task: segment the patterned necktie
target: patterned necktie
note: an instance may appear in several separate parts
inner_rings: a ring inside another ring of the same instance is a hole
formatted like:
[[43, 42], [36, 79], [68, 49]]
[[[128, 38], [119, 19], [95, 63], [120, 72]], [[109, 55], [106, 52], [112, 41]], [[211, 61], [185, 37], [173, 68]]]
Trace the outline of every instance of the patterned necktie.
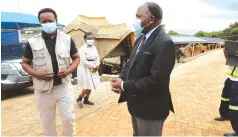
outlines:
[[[134, 61], [135, 61], [136, 57], [140, 51], [141, 48], [145, 43], [146, 38], [144, 34], [142, 37], [141, 43], [140, 41], [138, 48], [137, 46], [137, 48], [136, 52], [132, 58], [133, 59], [130, 59], [129, 63], [129, 67], [127, 71], [129, 72], [131, 68]], [[128, 76], [129, 76], [127, 72], [126, 80], [127, 79], [128, 81]]]
[[137, 54], [139, 53], [141, 48], [145, 43], [146, 38], [144, 34], [142, 37], [143, 37], [140, 43], [140, 44], [137, 49], [136, 54], [133, 59], [134, 59]]

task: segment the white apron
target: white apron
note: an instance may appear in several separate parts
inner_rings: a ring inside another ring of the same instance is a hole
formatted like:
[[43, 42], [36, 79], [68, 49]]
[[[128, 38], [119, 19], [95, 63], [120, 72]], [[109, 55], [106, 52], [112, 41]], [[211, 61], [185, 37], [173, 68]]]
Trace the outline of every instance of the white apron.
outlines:
[[92, 73], [91, 71], [90, 73], [90, 68], [94, 68], [99, 65], [100, 65], [100, 59], [96, 48], [94, 45], [92, 46], [91, 47], [86, 44], [84, 44], [79, 50], [80, 60], [80, 64], [78, 67], [77, 71], [78, 85], [80, 88], [87, 89], [91, 90], [94, 89], [98, 88], [100, 84], [100, 77], [98, 73], [99, 72]]

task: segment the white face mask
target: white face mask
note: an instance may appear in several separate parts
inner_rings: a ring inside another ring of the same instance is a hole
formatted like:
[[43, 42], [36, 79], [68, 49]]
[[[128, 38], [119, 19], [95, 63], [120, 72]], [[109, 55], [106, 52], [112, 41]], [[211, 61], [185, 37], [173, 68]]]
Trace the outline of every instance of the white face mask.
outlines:
[[90, 46], [92, 46], [94, 42], [94, 40], [86, 40], [86, 44]]

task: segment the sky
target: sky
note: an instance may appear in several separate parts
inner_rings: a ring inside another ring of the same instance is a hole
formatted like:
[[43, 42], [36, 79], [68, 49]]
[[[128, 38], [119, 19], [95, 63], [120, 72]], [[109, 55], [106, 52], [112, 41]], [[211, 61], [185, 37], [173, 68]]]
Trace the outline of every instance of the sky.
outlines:
[[[178, 32], [181, 34], [193, 34], [201, 30], [211, 32], [209, 31], [214, 31], [223, 30], [231, 24], [238, 20], [238, 0], [150, 0], [159, 4], [163, 10], [163, 22], [162, 22], [165, 26], [166, 31], [173, 30]], [[58, 16], [59, 23], [63, 24], [67, 26], [69, 24], [76, 18], [78, 14], [82, 14], [88, 16], [92, 16], [97, 17], [104, 16], [113, 24], [124, 23], [128, 23], [128, 26], [131, 27], [135, 18], [136, 11], [139, 6], [148, 0], [7, 0], [5, 1], [1, 1], [0, 7], [1, 11], [18, 12], [26, 13], [34, 15], [37, 15], [38, 11], [43, 8], [51, 8], [55, 10]]]

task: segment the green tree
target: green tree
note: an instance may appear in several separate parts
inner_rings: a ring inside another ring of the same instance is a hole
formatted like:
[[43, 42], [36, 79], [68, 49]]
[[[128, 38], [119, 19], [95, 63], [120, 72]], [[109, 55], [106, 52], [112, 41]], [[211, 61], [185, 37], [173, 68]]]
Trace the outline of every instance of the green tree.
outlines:
[[202, 31], [200, 31], [196, 33], [195, 32], [194, 36], [199, 37], [206, 37], [206, 32]]
[[236, 22], [231, 24], [228, 26], [232, 29], [238, 27], [238, 22]]
[[223, 30], [223, 36], [230, 36], [231, 28], [227, 28]]
[[[238, 28], [238, 22], [235, 22], [231, 24], [230, 23], [229, 27], [225, 28], [223, 31], [223, 36], [228, 36], [235, 35], [236, 34], [237, 36], [236, 31], [236, 29], [234, 33], [233, 29], [236, 28]], [[232, 33], [232, 31], [233, 31], [233, 32]]]
[[194, 36], [201, 37], [222, 37], [227, 36], [238, 35], [237, 33], [238, 23], [238, 22], [233, 22], [235, 23], [231, 23], [228, 27], [221, 31], [206, 32], [202, 31], [202, 30], [194, 34]]
[[223, 31], [214, 31], [210, 33], [210, 36], [213, 37], [222, 37], [223, 35]]
[[196, 35], [193, 36], [200, 37], [222, 37], [223, 35], [223, 31], [218, 31], [208, 32], [200, 31], [194, 34]]
[[230, 33], [230, 35], [238, 35], [238, 27], [236, 27], [232, 29]]
[[171, 29], [168, 33], [168, 35], [181, 35], [179, 33], [172, 30]]

